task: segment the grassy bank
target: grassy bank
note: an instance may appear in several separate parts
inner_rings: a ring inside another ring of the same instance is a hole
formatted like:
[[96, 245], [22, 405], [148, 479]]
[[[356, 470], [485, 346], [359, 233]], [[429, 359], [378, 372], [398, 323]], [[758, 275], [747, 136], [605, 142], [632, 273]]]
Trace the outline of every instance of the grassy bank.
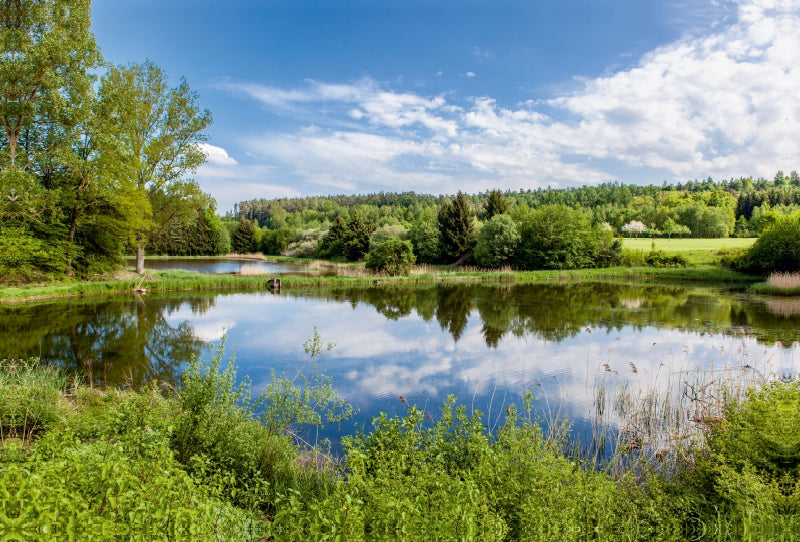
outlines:
[[[282, 276], [282, 288], [348, 286], [386, 284], [425, 284], [455, 282], [509, 282], [522, 284], [560, 280], [599, 280], [698, 281], [716, 283], [750, 283], [759, 279], [748, 275], [725, 270], [715, 266], [703, 266], [688, 268], [623, 267], [576, 270], [550, 270], [517, 272], [508, 270], [482, 270], [474, 268], [419, 267], [408, 277], [391, 277], [371, 274], [358, 265], [341, 265], [336, 269], [338, 276]], [[270, 275], [214, 275], [183, 271], [150, 271], [139, 277], [131, 273], [103, 280], [85, 281], [64, 281], [41, 284], [0, 288], [0, 302], [20, 302], [53, 298], [86, 296], [132, 292], [149, 293], [200, 290], [263, 290], [269, 288]], [[321, 264], [326, 268], [330, 268], [329, 264]]]
[[[508, 407], [503, 425], [490, 434], [479, 414], [471, 415], [452, 398], [433, 414], [410, 406], [405, 417], [374, 419], [372, 430], [344, 441], [345, 457], [332, 459], [321, 450], [300, 447], [292, 437], [297, 422], [316, 424], [329, 405], [340, 405], [325, 384], [303, 391], [287, 380], [274, 377], [264, 396], [253, 400], [248, 384], [237, 387], [234, 366], [221, 364], [221, 350], [209, 363], [189, 366], [179, 388], [153, 386], [145, 391], [98, 390], [71, 382], [58, 372], [30, 361], [3, 361], [0, 365], [0, 519], [0, 535], [5, 540], [430, 540], [629, 541], [728, 540], [788, 540], [800, 527], [800, 491], [797, 459], [800, 391], [797, 384], [767, 384], [742, 403], [728, 401], [724, 417], [707, 420], [705, 439], [673, 456], [668, 478], [658, 462], [640, 454], [633, 440], [620, 452], [615, 470], [570, 451], [561, 431], [544, 435], [530, 409]], [[313, 343], [307, 350], [312, 358], [320, 350]]]

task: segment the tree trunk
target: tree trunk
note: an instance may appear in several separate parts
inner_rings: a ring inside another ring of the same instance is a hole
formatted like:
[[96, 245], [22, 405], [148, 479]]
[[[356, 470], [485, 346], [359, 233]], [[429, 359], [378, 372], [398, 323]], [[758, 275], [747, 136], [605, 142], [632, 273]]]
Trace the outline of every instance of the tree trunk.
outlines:
[[137, 244], [136, 261], [136, 274], [144, 274], [145, 247], [144, 243]]

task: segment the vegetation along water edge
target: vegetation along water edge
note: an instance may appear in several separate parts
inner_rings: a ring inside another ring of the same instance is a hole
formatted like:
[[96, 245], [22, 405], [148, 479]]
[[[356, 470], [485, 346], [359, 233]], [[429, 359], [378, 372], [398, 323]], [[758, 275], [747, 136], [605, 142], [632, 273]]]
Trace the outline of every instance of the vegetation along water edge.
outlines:
[[[324, 447], [309, 447], [293, 437], [300, 428], [346, 419], [352, 411], [336, 394], [329, 380], [312, 375], [302, 382], [274, 375], [261, 396], [254, 396], [247, 378], [237, 385], [236, 366], [219, 347], [210, 360], [191, 362], [177, 387], [156, 382], [139, 391], [119, 388], [96, 389], [34, 360], [5, 360], [0, 363], [0, 534], [7, 540], [526, 540], [534, 541], [633, 540], [793, 540], [800, 526], [800, 384], [761, 380], [736, 392], [710, 374], [691, 384], [709, 392], [702, 396], [652, 397], [636, 402], [625, 393], [601, 398], [593, 443], [576, 443], [567, 439], [568, 420], [549, 420], [546, 431], [528, 402], [506, 408], [503, 422], [489, 428], [481, 416], [450, 397], [436, 413], [410, 406], [404, 416], [374, 418], [372, 428], [345, 440], [343, 456], [333, 458]], [[670, 450], [655, 444], [659, 436], [686, 431], [672, 411], [691, 410], [695, 439], [673, 439]], [[611, 432], [603, 420], [612, 407], [629, 422], [627, 433]], [[617, 439], [611, 458], [592, 453], [598, 440]], [[322, 353], [325, 347], [316, 335], [305, 344], [310, 360]]]

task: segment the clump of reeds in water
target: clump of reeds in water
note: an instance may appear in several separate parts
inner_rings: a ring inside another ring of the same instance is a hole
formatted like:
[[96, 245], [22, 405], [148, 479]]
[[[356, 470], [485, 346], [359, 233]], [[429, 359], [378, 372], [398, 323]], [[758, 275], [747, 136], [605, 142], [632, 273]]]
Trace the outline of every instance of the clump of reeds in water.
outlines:
[[238, 274], [242, 276], [257, 276], [266, 274], [267, 272], [263, 266], [256, 264], [245, 263], [241, 265], [240, 269]]
[[777, 272], [770, 274], [765, 282], [752, 285], [752, 290], [759, 293], [778, 295], [800, 295], [800, 273], [796, 272]]
[[[616, 474], [631, 472], [645, 473], [645, 469], [656, 469], [668, 475], [691, 459], [692, 454], [702, 447], [706, 430], [714, 422], [722, 419], [729, 404], [744, 401], [750, 388], [763, 385], [768, 378], [767, 374], [746, 364], [718, 369], [700, 369], [656, 374], [650, 384], [642, 387], [626, 379], [620, 383], [604, 376], [598, 384], [594, 399], [591, 444], [575, 450], [585, 459]], [[635, 365], [631, 364], [631, 371], [635, 373]]]
[[770, 287], [782, 290], [796, 290], [800, 291], [800, 273], [796, 272], [788, 273], [790, 272], [783, 272], [779, 273], [771, 273], [768, 277], [766, 282]]

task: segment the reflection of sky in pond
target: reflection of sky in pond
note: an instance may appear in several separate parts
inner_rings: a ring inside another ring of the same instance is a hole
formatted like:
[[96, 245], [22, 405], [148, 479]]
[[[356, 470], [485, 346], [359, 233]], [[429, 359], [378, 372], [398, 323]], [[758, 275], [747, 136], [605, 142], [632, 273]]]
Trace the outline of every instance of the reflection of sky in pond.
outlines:
[[[148, 258], [146, 264], [147, 269], [162, 270], [176, 270], [195, 271], [200, 273], [213, 274], [249, 273], [256, 274], [292, 274], [296, 275], [315, 274], [326, 274], [316, 270], [310, 270], [308, 266], [302, 264], [269, 262], [255, 260], [219, 258], [172, 258], [168, 259]], [[132, 259], [129, 265], [133, 265]]]
[[507, 403], [520, 404], [522, 395], [530, 388], [539, 399], [538, 406], [560, 412], [576, 419], [589, 416], [598, 383], [620, 385], [623, 381], [641, 389], [666, 387], [690, 371], [748, 370], [769, 374], [798, 373], [798, 349], [761, 345], [752, 338], [736, 335], [689, 332], [651, 326], [608, 328], [599, 323], [559, 342], [545, 340], [529, 334], [518, 337], [506, 333], [494, 348], [487, 348], [478, 311], [471, 310], [466, 327], [458, 342], [433, 319], [426, 321], [414, 311], [395, 320], [387, 319], [368, 304], [336, 302], [303, 297], [262, 293], [218, 295], [213, 306], [202, 315], [193, 314], [187, 305], [168, 316], [174, 324], [187, 319], [201, 338], [218, 343], [225, 329], [227, 334], [226, 355], [235, 355], [240, 375], [249, 374], [256, 391], [263, 389], [273, 368], [279, 373], [292, 374], [306, 362], [303, 343], [312, 336], [315, 325], [324, 343], [335, 342], [335, 348], [318, 360], [318, 367], [332, 377], [339, 395], [362, 410], [356, 420], [344, 424], [340, 431], [348, 434], [353, 423], [360, 428], [369, 426], [369, 419], [381, 411], [399, 415], [405, 408], [398, 396], [403, 396], [410, 403], [436, 413], [448, 394], [458, 395], [459, 403], [488, 412], [496, 418]]

